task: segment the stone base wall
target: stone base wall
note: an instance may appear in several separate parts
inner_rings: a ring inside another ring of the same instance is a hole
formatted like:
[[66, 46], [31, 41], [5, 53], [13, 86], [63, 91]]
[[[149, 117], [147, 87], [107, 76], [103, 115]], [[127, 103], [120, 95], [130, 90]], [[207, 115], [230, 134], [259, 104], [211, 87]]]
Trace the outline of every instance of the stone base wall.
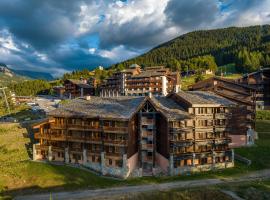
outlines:
[[222, 163], [210, 164], [194, 166], [190, 166], [175, 168], [172, 169], [171, 175], [183, 175], [192, 173], [201, 172], [209, 171], [214, 170], [230, 168], [234, 167], [234, 162], [226, 162]]

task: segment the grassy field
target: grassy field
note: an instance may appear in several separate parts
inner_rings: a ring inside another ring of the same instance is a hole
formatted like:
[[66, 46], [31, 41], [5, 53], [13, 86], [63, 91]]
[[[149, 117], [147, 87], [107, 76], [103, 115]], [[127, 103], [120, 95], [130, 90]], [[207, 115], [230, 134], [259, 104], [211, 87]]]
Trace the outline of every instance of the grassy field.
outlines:
[[[195, 82], [196, 75], [191, 75], [193, 76], [183, 77], [182, 76], [181, 82], [182, 86], [182, 90], [188, 90], [188, 86], [193, 85]], [[214, 76], [215, 75], [203, 75], [203, 79], [207, 79]]]
[[30, 193], [40, 191], [71, 190], [82, 188], [100, 188], [125, 185], [133, 185], [153, 183], [159, 183], [180, 180], [190, 180], [208, 178], [227, 178], [233, 176], [237, 176], [244, 173], [260, 169], [270, 168], [270, 121], [257, 121], [257, 130], [259, 133], [259, 139], [256, 143], [256, 147], [242, 148], [236, 149], [236, 152], [252, 160], [252, 166], [246, 166], [237, 162], [235, 168], [211, 172], [196, 174], [188, 176], [162, 177], [154, 177], [134, 178], [126, 180], [120, 180], [102, 177], [88, 171], [83, 170], [67, 166], [63, 166], [40, 163], [30, 161], [31, 149], [30, 138], [29, 140], [27, 130], [18, 124], [0, 124], [0, 197], [2, 190], [2, 195], [19, 194]]

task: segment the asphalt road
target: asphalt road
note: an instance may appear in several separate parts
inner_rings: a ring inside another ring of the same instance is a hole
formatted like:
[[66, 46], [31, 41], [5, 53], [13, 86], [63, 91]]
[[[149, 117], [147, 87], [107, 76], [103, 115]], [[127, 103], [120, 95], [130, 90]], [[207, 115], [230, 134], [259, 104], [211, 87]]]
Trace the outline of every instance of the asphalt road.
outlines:
[[[105, 197], [121, 195], [126, 194], [133, 194], [142, 192], [157, 191], [167, 190], [179, 188], [188, 188], [213, 185], [234, 183], [241, 182], [245, 182], [263, 179], [270, 179], [270, 169], [266, 169], [268, 170], [263, 170], [254, 172], [249, 174], [240, 176], [236, 178], [224, 179], [206, 179], [186, 181], [181, 181], [165, 183], [133, 186], [129, 186], [109, 188], [104, 189], [88, 190], [69, 191], [52, 193], [53, 199], [60, 200], [85, 200], [93, 198]], [[16, 200], [46, 200], [50, 199], [50, 193], [44, 194], [39, 194], [20, 196], [15, 197]]]

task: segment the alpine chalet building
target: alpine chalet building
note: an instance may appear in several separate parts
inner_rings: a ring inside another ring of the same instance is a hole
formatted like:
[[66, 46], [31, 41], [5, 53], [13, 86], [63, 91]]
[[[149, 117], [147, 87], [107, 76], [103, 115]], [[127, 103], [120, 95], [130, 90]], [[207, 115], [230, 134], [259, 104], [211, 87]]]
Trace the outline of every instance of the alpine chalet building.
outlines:
[[166, 95], [171, 92], [180, 90], [180, 72], [173, 72], [163, 66], [147, 67], [142, 70], [140, 66], [136, 64], [132, 64], [128, 69], [123, 70], [119, 72], [115, 72], [111, 77], [107, 78], [101, 88], [100, 96], [104, 97], [127, 96], [146, 96], [150, 93], [154, 95]]
[[37, 142], [33, 147], [33, 160], [46, 160], [52, 162], [61, 162], [69, 164], [80, 164], [103, 175], [125, 178], [130, 177], [161, 174], [170, 175], [175, 175], [233, 167], [234, 163], [234, 152], [228, 147], [231, 140], [228, 136], [231, 130], [230, 120], [232, 116], [230, 111], [236, 104], [211, 92], [194, 91], [188, 92], [181, 91], [164, 96], [139, 96], [103, 97], [88, 97], [75, 99], [64, 105], [50, 112], [48, 119], [34, 126], [34, 136]]

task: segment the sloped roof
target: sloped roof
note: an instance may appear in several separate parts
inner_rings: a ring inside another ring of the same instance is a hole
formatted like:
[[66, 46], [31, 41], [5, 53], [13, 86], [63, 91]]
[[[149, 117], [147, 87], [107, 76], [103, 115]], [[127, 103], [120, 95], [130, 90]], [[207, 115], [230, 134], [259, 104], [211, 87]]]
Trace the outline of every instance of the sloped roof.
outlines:
[[187, 112], [178, 104], [172, 99], [162, 96], [155, 96], [157, 97], [152, 97], [151, 100], [158, 111], [159, 111], [164, 115], [170, 120], [179, 120], [184, 119], [191, 118], [191, 115]]
[[122, 96], [124, 97], [107, 98], [91, 96], [91, 100], [86, 100], [81, 98], [75, 99], [66, 104], [61, 107], [54, 110], [49, 113], [50, 116], [69, 117], [86, 117], [93, 118], [95, 117], [104, 118], [129, 119], [137, 109], [144, 100], [144, 97], [128, 97]]
[[188, 92], [179, 91], [179, 92], [175, 94], [177, 95], [184, 100], [192, 105], [220, 105], [227, 106], [236, 105], [235, 103], [225, 98], [215, 94], [213, 92], [199, 91], [186, 91]]

